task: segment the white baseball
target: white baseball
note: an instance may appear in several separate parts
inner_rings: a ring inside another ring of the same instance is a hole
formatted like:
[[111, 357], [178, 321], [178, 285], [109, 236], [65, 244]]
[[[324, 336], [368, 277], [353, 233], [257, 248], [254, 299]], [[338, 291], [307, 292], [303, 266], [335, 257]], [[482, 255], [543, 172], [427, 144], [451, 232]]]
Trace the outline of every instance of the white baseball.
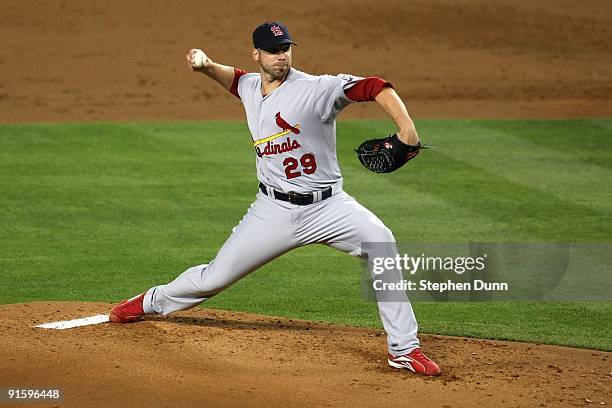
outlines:
[[194, 52], [192, 66], [195, 68], [202, 68], [204, 67], [208, 57], [207, 56], [202, 50], [197, 50]]

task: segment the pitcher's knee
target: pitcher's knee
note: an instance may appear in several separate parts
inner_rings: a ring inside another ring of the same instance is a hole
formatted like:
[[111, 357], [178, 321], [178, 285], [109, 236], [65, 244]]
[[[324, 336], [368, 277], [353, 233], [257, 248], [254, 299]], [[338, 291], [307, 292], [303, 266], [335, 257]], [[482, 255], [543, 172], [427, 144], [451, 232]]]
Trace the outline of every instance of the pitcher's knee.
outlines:
[[396, 243], [395, 238], [392, 232], [388, 227], [381, 223], [380, 224], [374, 225], [369, 229], [368, 234], [366, 240], [371, 242], [375, 242]]

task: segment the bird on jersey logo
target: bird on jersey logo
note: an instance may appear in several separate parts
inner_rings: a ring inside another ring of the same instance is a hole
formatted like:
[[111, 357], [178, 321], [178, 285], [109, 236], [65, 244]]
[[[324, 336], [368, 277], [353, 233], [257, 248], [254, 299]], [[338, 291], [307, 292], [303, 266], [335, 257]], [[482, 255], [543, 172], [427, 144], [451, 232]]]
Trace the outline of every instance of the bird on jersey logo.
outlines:
[[300, 133], [299, 126], [300, 125], [292, 126], [286, 121], [281, 117], [281, 113], [277, 112], [275, 116], [277, 126], [278, 126], [285, 131], [285, 130], [289, 130], [295, 134], [299, 134]]
[[[283, 143], [273, 143], [274, 140], [290, 133], [300, 134], [300, 127], [299, 123], [294, 126], [290, 125], [286, 120], [282, 118], [281, 113], [277, 112], [275, 116], [275, 121], [277, 126], [283, 130], [280, 132], [260, 140], [254, 141], [254, 147], [256, 148], [256, 152], [259, 157], [263, 157], [265, 155], [274, 155], [294, 150], [301, 147], [300, 143], [296, 140], [292, 140], [289, 136]], [[259, 146], [265, 143], [265, 147], [261, 150]]]

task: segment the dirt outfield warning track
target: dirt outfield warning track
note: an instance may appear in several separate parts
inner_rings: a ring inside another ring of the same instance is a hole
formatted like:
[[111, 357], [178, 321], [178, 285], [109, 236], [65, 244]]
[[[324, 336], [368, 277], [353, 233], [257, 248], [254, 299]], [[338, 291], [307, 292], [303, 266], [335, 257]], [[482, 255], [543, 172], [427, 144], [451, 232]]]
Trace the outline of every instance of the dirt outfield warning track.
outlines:
[[[220, 2], [187, 0], [179, 2], [150, 1], [4, 0], [0, 12], [0, 123], [83, 121], [165, 121], [226, 119], [245, 120], [239, 101], [205, 78], [187, 70], [183, 56], [190, 47], [202, 47], [217, 61], [252, 71], [250, 37], [253, 27], [268, 18], [286, 22], [299, 46], [294, 49], [294, 67], [312, 73], [346, 73], [383, 76], [394, 84], [414, 118], [560, 118], [612, 116], [612, 1], [570, 1], [386, 0], [374, 3], [363, 0], [320, 2], [303, 0], [268, 4], [231, 0]], [[31, 325], [109, 312], [111, 304], [52, 302], [0, 306], [0, 387], [61, 387], [65, 399], [44, 406], [79, 407], [305, 406], [532, 407], [591, 406], [612, 403], [612, 353], [541, 345], [423, 335], [424, 351], [439, 362], [445, 374], [438, 378], [422, 378], [390, 369], [385, 362], [386, 341], [381, 331], [201, 309], [128, 325], [105, 324], [64, 331], [38, 330]], [[340, 118], [380, 118], [384, 115], [376, 104], [357, 104], [347, 109]]]
[[[394, 84], [415, 118], [551, 118], [612, 116], [612, 2], [601, 0], [516, 1], [384, 0], [374, 4], [364, 0], [337, 0], [332, 3], [303, 0], [264, 4], [260, 1], [227, 0], [222, 2], [186, 0], [179, 3], [143, 0], [102, 2], [67, 0], [44, 2], [33, 0], [7, 0], [2, 2], [0, 33], [0, 123], [42, 121], [172, 121], [176, 120], [245, 119], [239, 100], [199, 74], [189, 72], [183, 59], [188, 48], [204, 48], [213, 60], [251, 70], [256, 69], [250, 57], [252, 28], [266, 19], [278, 19], [286, 23], [299, 46], [294, 49], [294, 67], [312, 73], [346, 73], [383, 76]], [[374, 104], [358, 104], [346, 110], [340, 118], [384, 117], [382, 110]]]

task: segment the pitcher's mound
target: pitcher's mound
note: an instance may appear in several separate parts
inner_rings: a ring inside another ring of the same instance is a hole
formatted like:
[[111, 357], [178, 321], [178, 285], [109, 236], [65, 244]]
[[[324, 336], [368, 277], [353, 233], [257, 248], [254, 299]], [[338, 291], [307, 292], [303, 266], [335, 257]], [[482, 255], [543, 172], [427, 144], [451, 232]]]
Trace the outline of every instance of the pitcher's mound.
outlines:
[[583, 406], [612, 403], [612, 353], [552, 346], [427, 335], [421, 335], [422, 349], [442, 366], [443, 374], [436, 378], [425, 378], [389, 367], [386, 361], [386, 339], [381, 330], [358, 328], [225, 311], [198, 309], [126, 325], [106, 323], [66, 330], [34, 329], [36, 324], [107, 313], [112, 305], [96, 303], [36, 302], [24, 304], [0, 306], [0, 362], [0, 388], [61, 388], [64, 400], [49, 405], [65, 407], [170, 407], [278, 406], [467, 407]]

